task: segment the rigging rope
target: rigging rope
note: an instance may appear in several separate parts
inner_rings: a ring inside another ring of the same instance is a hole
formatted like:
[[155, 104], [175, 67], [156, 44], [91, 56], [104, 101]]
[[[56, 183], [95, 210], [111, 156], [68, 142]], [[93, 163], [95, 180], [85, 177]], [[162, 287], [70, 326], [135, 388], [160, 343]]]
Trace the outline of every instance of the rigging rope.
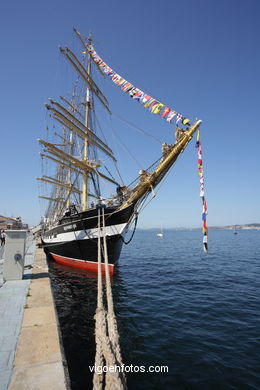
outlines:
[[[96, 347], [95, 366], [103, 367], [105, 362], [106, 367], [114, 366], [115, 370], [107, 370], [105, 377], [103, 370], [101, 374], [95, 371], [93, 379], [93, 390], [101, 390], [104, 388], [107, 390], [122, 390], [126, 389], [126, 379], [124, 373], [116, 369], [116, 366], [123, 366], [119, 342], [119, 337], [117, 327], [117, 323], [114, 311], [111, 285], [108, 262], [108, 258], [106, 238], [105, 218], [104, 209], [103, 207], [98, 209], [98, 286], [97, 307], [95, 317], [96, 322], [95, 329]], [[103, 236], [103, 248], [105, 267], [106, 291], [107, 311], [104, 306], [104, 302], [102, 280], [101, 255], [101, 233]], [[100, 210], [102, 210], [102, 229], [101, 226], [101, 219]]]
[[[116, 134], [117, 140], [117, 142], [121, 144], [126, 151], [132, 159], [135, 162], [139, 169], [142, 169], [142, 165], [135, 157], [130, 151], [127, 147], [123, 142], [119, 136], [120, 135]], [[111, 120], [110, 125], [111, 129], [114, 133], [114, 134], [116, 133]]]
[[116, 180], [112, 174], [106, 166], [104, 164], [104, 167], [108, 173], [111, 178], [115, 181], [116, 181]]
[[150, 134], [141, 128], [126, 120], [121, 117], [117, 114], [113, 112], [112, 114], [116, 117], [121, 121], [125, 123], [129, 126], [137, 130], [142, 133], [148, 137], [152, 138], [153, 139], [157, 142], [161, 144], [164, 141], [162, 141], [154, 136]]
[[138, 218], [138, 214], [140, 213], [136, 212], [135, 215], [135, 222], [133, 231], [131, 236], [129, 240], [127, 241], [124, 240], [123, 236], [121, 236], [121, 239], [125, 245], [128, 245], [132, 240], [134, 236], [136, 230]]

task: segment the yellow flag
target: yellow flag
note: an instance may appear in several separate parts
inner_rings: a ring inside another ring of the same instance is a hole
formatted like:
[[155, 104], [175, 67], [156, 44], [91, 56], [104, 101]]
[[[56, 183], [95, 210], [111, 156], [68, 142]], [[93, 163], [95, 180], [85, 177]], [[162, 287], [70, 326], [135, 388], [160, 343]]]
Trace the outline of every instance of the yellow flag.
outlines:
[[190, 120], [187, 118], [183, 118], [182, 123], [184, 125], [190, 125], [190, 122], [189, 124]]
[[201, 141], [200, 140], [200, 130], [198, 130], [197, 133], [197, 142]]
[[155, 101], [155, 99], [151, 98], [147, 101], [148, 102], [144, 104], [144, 107], [147, 108], [151, 105], [151, 103]]
[[156, 103], [158, 104], [155, 104], [152, 108], [151, 112], [155, 114], [159, 114], [163, 107], [164, 107], [166, 106], [160, 103]]

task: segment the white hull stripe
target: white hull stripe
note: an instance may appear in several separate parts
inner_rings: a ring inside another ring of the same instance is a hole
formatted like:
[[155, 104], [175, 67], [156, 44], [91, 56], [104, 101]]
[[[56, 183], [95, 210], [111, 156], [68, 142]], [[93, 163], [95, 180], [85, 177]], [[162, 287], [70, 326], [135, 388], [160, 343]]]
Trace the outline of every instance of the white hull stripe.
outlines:
[[[94, 219], [98, 217], [95, 215], [91, 217], [89, 217], [78, 219], [73, 220], [73, 222], [67, 222], [60, 225], [54, 226], [52, 227], [54, 228], [58, 226], [64, 227], [69, 226], [73, 223], [81, 222], [84, 221]], [[105, 220], [108, 216], [109, 217], [115, 213], [115, 210], [112, 214], [110, 213], [106, 213], [104, 214]]]
[[[43, 236], [43, 239], [44, 243], [55, 243], [67, 241], [80, 240], [94, 239], [98, 238], [98, 231], [97, 227], [92, 229], [81, 230], [66, 232], [64, 233], [60, 233], [55, 236]], [[107, 226], [106, 227], [106, 236], [122, 235], [127, 225], [128, 224], [124, 223], [122, 224]], [[101, 230], [101, 232], [101, 238], [103, 235]]]
[[[63, 258], [63, 259], [68, 260], [79, 262], [88, 263], [98, 264], [98, 262], [91, 261], [87, 260], [83, 260], [74, 258], [66, 257], [62, 255], [58, 255], [54, 253], [50, 252], [49, 252], [51, 255]], [[114, 266], [114, 264], [108, 263], [109, 266]], [[104, 264], [103, 262], [102, 264]]]

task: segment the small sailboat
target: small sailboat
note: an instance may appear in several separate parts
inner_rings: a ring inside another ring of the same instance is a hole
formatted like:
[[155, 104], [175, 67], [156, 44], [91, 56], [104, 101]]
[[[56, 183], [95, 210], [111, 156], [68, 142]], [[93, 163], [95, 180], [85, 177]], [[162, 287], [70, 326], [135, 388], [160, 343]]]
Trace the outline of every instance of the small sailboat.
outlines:
[[[49, 114], [47, 132], [48, 140], [39, 139], [43, 150], [41, 154], [44, 164], [50, 162], [52, 170], [37, 179], [41, 182], [46, 194], [41, 194], [39, 197], [48, 201], [41, 237], [43, 248], [56, 262], [74, 267], [92, 270], [97, 270], [97, 257], [98, 237], [103, 234], [106, 236], [110, 271], [112, 272], [118, 261], [123, 243], [127, 243], [124, 238], [132, 223], [136, 228], [137, 218], [149, 196], [163, 179], [185, 149], [202, 122], [197, 119], [192, 126], [188, 119], [150, 96], [126, 80], [106, 64], [94, 49], [92, 37], [83, 38], [79, 32], [73, 29], [83, 47], [77, 55], [67, 47], [60, 49], [61, 53], [69, 63], [77, 76], [70, 97], [60, 97], [59, 101], [51, 99], [46, 107]], [[163, 143], [158, 159], [147, 168], [141, 169], [136, 179], [129, 184], [125, 183], [117, 165], [118, 155], [110, 148], [117, 137], [113, 135], [113, 143], [107, 141], [109, 135], [106, 126], [113, 114], [108, 100], [100, 89], [96, 80], [100, 79], [100, 74], [114, 83], [116, 87], [153, 114], [171, 124], [175, 123], [175, 140], [170, 144]], [[105, 230], [98, 231], [98, 212], [101, 207], [105, 209]], [[156, 236], [163, 237], [162, 229]], [[104, 116], [109, 117], [104, 126]]]
[[233, 234], [236, 234], [234, 235], [238, 234], [236, 227], [236, 224], [233, 229]]
[[163, 238], [163, 233], [162, 224], [161, 227], [161, 231], [156, 234], [158, 236], [156, 237]]

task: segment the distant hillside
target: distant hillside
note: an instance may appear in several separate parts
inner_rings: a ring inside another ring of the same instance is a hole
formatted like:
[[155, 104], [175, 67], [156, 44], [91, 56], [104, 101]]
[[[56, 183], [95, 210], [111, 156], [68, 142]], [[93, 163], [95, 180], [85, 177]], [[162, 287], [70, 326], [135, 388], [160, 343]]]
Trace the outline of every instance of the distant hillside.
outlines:
[[235, 225], [221, 226], [213, 226], [210, 228], [219, 229], [235, 229], [233, 228], [240, 229], [260, 229], [260, 223], [252, 223], [250, 224]]

